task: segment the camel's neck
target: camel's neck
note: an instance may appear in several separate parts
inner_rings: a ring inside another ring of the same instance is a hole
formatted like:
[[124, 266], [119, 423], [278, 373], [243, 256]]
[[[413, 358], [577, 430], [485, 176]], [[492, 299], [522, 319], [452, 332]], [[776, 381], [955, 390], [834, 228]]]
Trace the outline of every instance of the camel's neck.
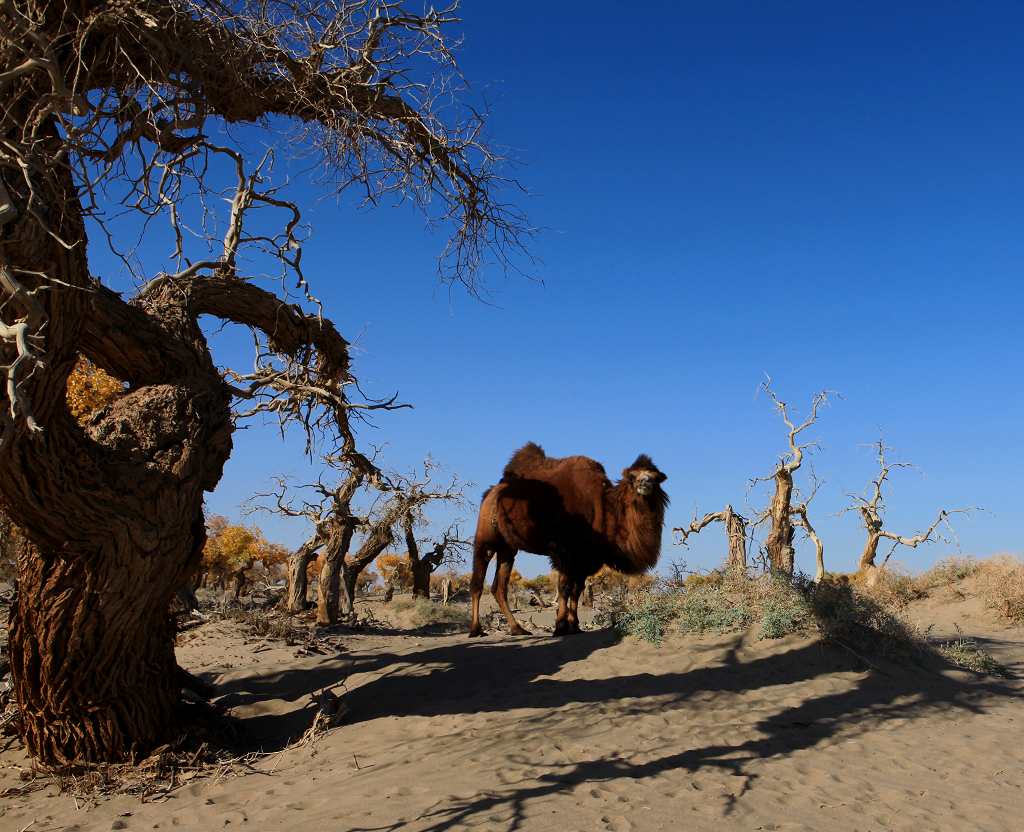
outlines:
[[617, 551], [613, 553], [617, 562], [609, 564], [620, 571], [628, 573], [638, 573], [646, 571], [656, 565], [659, 558], [666, 500], [662, 492], [658, 490], [649, 497], [641, 497], [627, 483], [623, 482], [606, 492], [606, 515], [611, 522], [607, 525], [608, 539]]

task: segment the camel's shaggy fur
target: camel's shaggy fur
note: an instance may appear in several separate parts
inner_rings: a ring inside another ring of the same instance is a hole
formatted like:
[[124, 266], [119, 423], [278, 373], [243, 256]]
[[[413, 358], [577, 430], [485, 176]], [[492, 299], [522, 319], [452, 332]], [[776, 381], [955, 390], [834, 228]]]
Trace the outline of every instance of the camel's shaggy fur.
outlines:
[[585, 456], [550, 458], [541, 447], [531, 442], [516, 452], [506, 466], [501, 481], [484, 493], [476, 530], [472, 585], [473, 614], [471, 636], [484, 634], [479, 622], [479, 601], [490, 557], [497, 556], [498, 565], [492, 590], [513, 634], [525, 633], [508, 608], [507, 586], [516, 552], [521, 550], [548, 556], [559, 575], [559, 606], [555, 634], [567, 634], [579, 631], [576, 607], [586, 579], [605, 565], [631, 575], [651, 569], [659, 558], [663, 521], [668, 499], [660, 484], [667, 478], [646, 455], [641, 455], [622, 472], [622, 479], [613, 486], [600, 463]]

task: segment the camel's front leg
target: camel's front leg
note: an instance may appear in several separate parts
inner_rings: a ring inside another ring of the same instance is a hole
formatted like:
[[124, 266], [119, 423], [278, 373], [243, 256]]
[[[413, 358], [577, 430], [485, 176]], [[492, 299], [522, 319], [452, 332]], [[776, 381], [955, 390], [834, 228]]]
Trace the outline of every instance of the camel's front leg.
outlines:
[[509, 626], [509, 634], [514, 635], [526, 635], [530, 632], [520, 625], [512, 613], [507, 597], [507, 591], [513, 566], [515, 553], [509, 555], [499, 552], [497, 570], [492, 591], [500, 609], [505, 616]]
[[473, 571], [470, 585], [471, 591], [471, 625], [469, 634], [471, 638], [487, 635], [481, 626], [479, 614], [481, 596], [483, 591], [487, 568], [491, 557], [491, 552], [483, 546], [475, 546], [474, 553]]

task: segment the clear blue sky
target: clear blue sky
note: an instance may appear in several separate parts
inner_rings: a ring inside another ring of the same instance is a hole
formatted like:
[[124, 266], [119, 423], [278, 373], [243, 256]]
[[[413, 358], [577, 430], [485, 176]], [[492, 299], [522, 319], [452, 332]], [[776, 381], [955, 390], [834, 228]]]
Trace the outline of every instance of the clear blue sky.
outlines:
[[[941, 506], [982, 505], [987, 511], [955, 521], [964, 553], [1020, 552], [1024, 417], [1021, 272], [1024, 265], [1024, 5], [1007, 3], [858, 4], [784, 3], [465, 3], [461, 62], [468, 79], [491, 104], [490, 134], [522, 163], [514, 172], [532, 193], [521, 203], [543, 232], [534, 245], [539, 283], [491, 274], [491, 306], [437, 285], [433, 262], [442, 242], [415, 215], [389, 208], [360, 214], [297, 181], [290, 194], [307, 202], [314, 233], [305, 253], [306, 274], [344, 334], [356, 343], [355, 370], [369, 392], [397, 392], [416, 409], [383, 415], [363, 439], [386, 444], [387, 464], [406, 468], [428, 453], [476, 485], [473, 497], [496, 479], [511, 450], [532, 439], [555, 455], [583, 453], [601, 460], [613, 476], [642, 451], [669, 474], [670, 526], [730, 502], [741, 511], [764, 502], [765, 491], [746, 492], [749, 477], [768, 474], [785, 446], [782, 425], [757, 387], [765, 372], [802, 413], [815, 389], [832, 388], [845, 396], [821, 415], [814, 466], [824, 485], [812, 509], [831, 569], [852, 569], [863, 538], [855, 517], [835, 515], [875, 472], [868, 444], [880, 435], [919, 470], [895, 473], [889, 494], [891, 527], [908, 534], [926, 527]], [[301, 445], [256, 427], [237, 434], [235, 451], [209, 509], [237, 517], [240, 503], [277, 473], [304, 473]], [[684, 556], [691, 566], [713, 567], [724, 552], [724, 533], [714, 526], [683, 549], [666, 544], [662, 563]], [[895, 556], [912, 567], [924, 566], [951, 549], [941, 544]], [[295, 545], [304, 533], [300, 523], [265, 522], [270, 537]], [[532, 555], [519, 565], [528, 574], [547, 567]], [[217, 348], [226, 361], [236, 349], [230, 336]], [[812, 552], [802, 543], [797, 563], [810, 569]]]

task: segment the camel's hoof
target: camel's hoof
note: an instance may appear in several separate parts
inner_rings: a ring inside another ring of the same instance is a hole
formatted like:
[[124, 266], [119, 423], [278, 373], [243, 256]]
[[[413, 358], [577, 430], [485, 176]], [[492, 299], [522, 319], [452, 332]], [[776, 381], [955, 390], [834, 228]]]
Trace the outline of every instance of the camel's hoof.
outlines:
[[554, 636], [564, 636], [572, 634], [570, 627], [566, 624], [561, 622], [557, 622], [555, 626], [553, 633]]
[[529, 635], [532, 633], [521, 626], [516, 626], [509, 629], [509, 634], [517, 636], [522, 635]]
[[471, 629], [469, 633], [469, 637], [472, 638], [483, 637], [488, 634], [480, 627], [478, 626]]

